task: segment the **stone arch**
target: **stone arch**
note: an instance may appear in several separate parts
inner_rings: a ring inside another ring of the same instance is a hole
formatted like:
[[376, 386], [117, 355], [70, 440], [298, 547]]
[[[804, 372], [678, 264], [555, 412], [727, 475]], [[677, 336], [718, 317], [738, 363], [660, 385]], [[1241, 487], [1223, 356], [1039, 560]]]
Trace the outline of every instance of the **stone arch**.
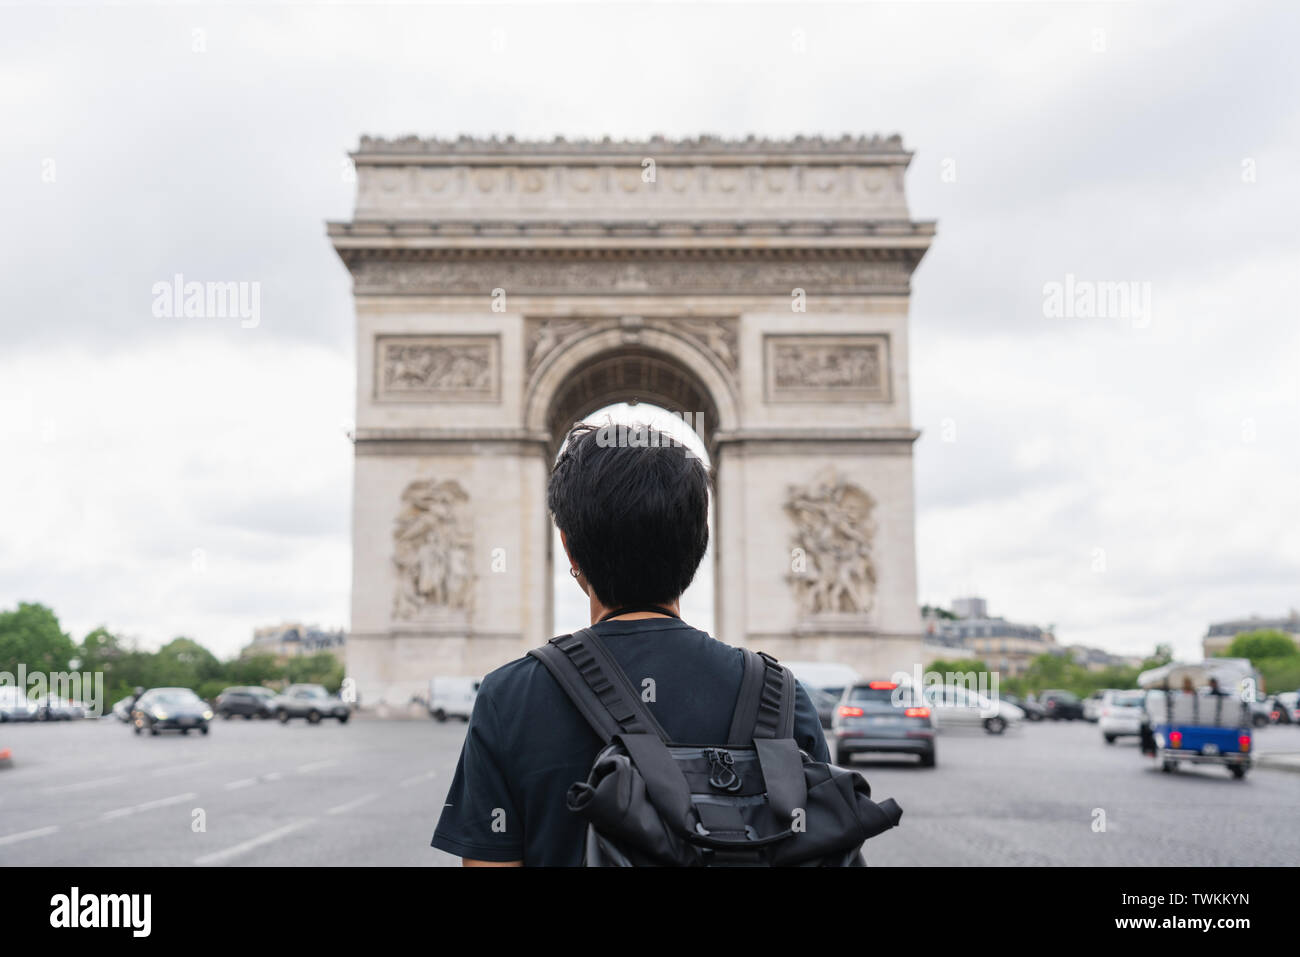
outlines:
[[617, 327], [584, 335], [558, 349], [535, 373], [526, 392], [524, 418], [529, 433], [550, 435], [549, 449], [554, 456], [571, 422], [607, 404], [632, 399], [655, 403], [671, 411], [704, 414], [703, 439], [712, 461], [716, 464], [716, 436], [738, 428], [738, 405], [733, 386], [709, 355], [688, 338], [655, 328], [622, 329]]

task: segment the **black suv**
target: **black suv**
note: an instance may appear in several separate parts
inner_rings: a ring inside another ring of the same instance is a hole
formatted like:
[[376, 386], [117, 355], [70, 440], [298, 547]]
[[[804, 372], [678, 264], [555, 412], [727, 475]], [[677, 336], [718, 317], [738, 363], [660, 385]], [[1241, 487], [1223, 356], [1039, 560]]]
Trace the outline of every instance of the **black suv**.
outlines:
[[1082, 702], [1077, 695], [1067, 691], [1059, 690], [1048, 690], [1038, 696], [1038, 702], [1044, 709], [1047, 717], [1053, 720], [1082, 720], [1084, 716]]
[[226, 720], [236, 716], [241, 716], [248, 720], [255, 718], [271, 718], [275, 713], [273, 702], [276, 693], [270, 689], [258, 686], [228, 687], [217, 698], [215, 704], [216, 713]]

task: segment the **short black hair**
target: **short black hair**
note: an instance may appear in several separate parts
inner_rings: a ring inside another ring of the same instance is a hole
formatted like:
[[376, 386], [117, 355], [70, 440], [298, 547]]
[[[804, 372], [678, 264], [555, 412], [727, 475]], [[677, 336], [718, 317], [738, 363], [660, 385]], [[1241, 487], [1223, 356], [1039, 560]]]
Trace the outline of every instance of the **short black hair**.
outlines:
[[667, 604], [676, 600], [692, 582], [708, 544], [709, 472], [700, 459], [666, 433], [643, 424], [601, 426], [581, 422], [570, 431], [565, 448], [557, 458], [549, 480], [547, 502], [557, 527], [565, 534], [570, 555], [603, 605], [610, 608], [647, 604]]

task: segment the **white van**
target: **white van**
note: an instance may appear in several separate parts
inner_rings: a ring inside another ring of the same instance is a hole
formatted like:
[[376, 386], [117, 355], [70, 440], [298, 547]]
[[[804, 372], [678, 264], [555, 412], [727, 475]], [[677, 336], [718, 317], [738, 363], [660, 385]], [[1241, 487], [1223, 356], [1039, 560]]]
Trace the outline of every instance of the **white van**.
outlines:
[[457, 717], [467, 722], [472, 712], [481, 682], [481, 678], [463, 677], [437, 677], [430, 680], [428, 698], [428, 709], [431, 717], [440, 722], [444, 722], [450, 717]]

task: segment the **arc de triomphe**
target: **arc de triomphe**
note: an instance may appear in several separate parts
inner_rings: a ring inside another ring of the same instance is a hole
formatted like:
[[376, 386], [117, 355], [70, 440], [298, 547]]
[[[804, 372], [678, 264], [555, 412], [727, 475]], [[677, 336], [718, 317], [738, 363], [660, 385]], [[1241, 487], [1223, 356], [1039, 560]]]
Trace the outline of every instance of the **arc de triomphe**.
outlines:
[[787, 658], [849, 662], [867, 675], [885, 675], [920, 661], [921, 625], [916, 601], [913, 490], [907, 335], [910, 276], [934, 237], [933, 223], [912, 221], [903, 188], [910, 155], [897, 137], [584, 141], [362, 139], [355, 161], [358, 187], [354, 219], [329, 225], [329, 237], [354, 278], [358, 366], [354, 489], [352, 619], [346, 665], [364, 704], [403, 704], [435, 675], [480, 675], [552, 637], [552, 529], [545, 506], [545, 483], [559, 443], [572, 422], [617, 401], [644, 401], [682, 412], [704, 438], [715, 470], [715, 637]]

